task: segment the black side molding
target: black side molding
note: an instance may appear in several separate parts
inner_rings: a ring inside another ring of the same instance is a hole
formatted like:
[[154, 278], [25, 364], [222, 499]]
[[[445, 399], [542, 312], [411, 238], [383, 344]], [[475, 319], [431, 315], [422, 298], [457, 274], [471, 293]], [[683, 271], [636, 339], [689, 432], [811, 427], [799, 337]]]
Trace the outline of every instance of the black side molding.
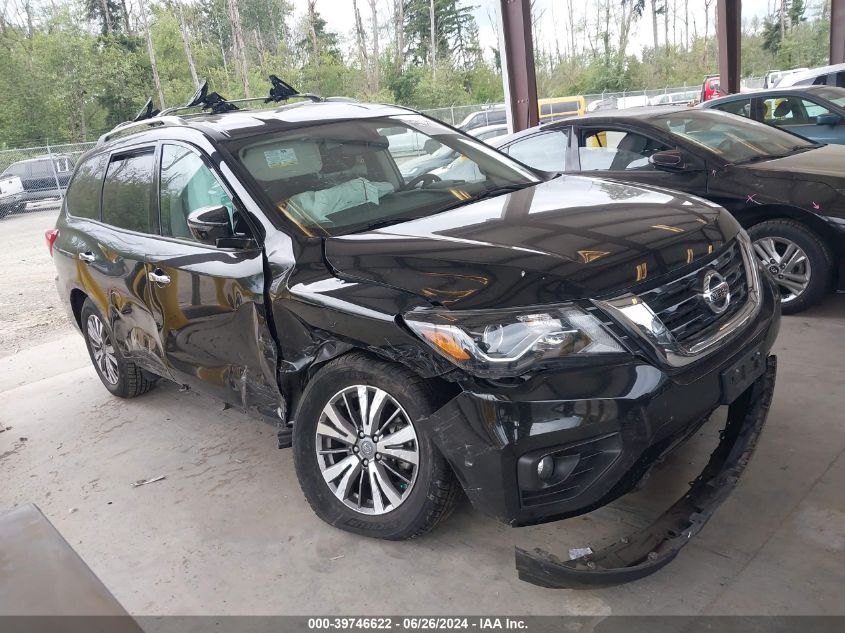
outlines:
[[772, 400], [777, 368], [776, 356], [768, 356], [766, 370], [729, 408], [727, 422], [720, 441], [702, 472], [691, 485], [689, 491], [652, 524], [596, 552], [571, 560], [562, 560], [541, 548], [530, 551], [515, 547], [516, 566], [521, 580], [543, 587], [583, 589], [622, 584], [650, 575], [671, 562], [682, 548], [703, 528], [707, 521], [735, 487], [755, 448]]

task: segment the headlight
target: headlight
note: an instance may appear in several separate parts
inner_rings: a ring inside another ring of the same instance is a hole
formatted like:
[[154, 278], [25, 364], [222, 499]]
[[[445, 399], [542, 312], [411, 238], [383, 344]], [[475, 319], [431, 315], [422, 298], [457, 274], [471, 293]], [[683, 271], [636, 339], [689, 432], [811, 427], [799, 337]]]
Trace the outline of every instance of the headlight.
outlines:
[[536, 309], [514, 309], [491, 311], [471, 311], [425, 310], [406, 314], [403, 318], [410, 328], [436, 351], [456, 365], [475, 375], [487, 377], [503, 377], [519, 375], [534, 365], [567, 358], [619, 353], [625, 353], [624, 349], [596, 318], [574, 306], [544, 306]]

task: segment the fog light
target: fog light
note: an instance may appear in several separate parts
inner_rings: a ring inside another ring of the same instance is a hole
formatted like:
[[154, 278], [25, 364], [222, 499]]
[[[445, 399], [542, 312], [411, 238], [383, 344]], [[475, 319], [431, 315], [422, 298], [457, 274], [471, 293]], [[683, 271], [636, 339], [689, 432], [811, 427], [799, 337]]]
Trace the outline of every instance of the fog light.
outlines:
[[555, 467], [555, 463], [553, 458], [549, 456], [545, 456], [537, 463], [537, 474], [540, 480], [547, 481], [551, 479], [554, 473]]

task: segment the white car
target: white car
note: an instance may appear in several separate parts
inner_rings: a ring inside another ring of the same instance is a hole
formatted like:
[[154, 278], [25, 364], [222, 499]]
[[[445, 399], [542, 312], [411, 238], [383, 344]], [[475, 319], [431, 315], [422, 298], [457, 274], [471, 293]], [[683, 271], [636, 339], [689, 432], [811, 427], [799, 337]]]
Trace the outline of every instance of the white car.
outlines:
[[688, 91], [667, 93], [653, 97], [650, 100], [649, 105], [689, 104], [697, 101], [700, 96], [700, 91], [696, 90], [692, 91]]
[[23, 183], [20, 176], [3, 176], [0, 180], [0, 219], [14, 211], [20, 210], [26, 204], [21, 202], [24, 191]]
[[778, 88], [783, 88], [795, 86], [820, 85], [836, 86], [845, 88], [845, 64], [837, 64], [835, 65], [825, 66], [788, 74], [780, 79], [775, 86]]

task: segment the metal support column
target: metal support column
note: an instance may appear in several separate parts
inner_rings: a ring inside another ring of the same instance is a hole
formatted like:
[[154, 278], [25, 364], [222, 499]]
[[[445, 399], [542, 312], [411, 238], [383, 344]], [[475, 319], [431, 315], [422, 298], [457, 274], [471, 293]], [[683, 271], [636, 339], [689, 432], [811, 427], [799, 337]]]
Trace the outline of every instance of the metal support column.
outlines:
[[741, 48], [740, 44], [741, 26], [741, 0], [718, 0], [717, 9], [717, 35], [719, 54], [720, 89], [723, 94], [734, 94], [740, 92], [741, 65]]
[[834, 64], [845, 63], [845, 0], [831, 0], [831, 21], [830, 44], [830, 65]]
[[539, 121], [539, 115], [537, 99], [537, 87], [535, 71], [530, 0], [500, 0], [501, 39], [500, 53], [508, 114], [508, 122], [510, 130], [515, 132], [537, 125]]

